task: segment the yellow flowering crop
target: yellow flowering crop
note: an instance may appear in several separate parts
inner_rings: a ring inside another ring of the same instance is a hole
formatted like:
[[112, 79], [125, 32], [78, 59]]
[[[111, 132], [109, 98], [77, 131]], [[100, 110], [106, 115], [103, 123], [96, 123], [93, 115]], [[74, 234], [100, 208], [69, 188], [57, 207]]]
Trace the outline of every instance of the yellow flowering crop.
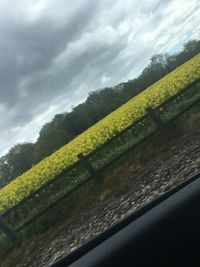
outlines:
[[145, 109], [150, 106], [155, 107], [167, 99], [167, 98], [176, 94], [190, 84], [200, 78], [200, 54], [199, 54], [148, 88], [137, 96], [133, 98], [100, 121], [78, 136], [70, 142], [48, 157], [47, 157], [29, 170], [15, 179], [3, 188], [0, 191], [0, 215], [34, 191], [39, 188], [45, 183], [53, 178], [65, 169], [79, 160], [76, 156], [82, 152], [85, 156], [97, 148], [97, 147], [113, 137], [116, 133], [121, 131], [130, 125], [139, 118], [145, 114]]

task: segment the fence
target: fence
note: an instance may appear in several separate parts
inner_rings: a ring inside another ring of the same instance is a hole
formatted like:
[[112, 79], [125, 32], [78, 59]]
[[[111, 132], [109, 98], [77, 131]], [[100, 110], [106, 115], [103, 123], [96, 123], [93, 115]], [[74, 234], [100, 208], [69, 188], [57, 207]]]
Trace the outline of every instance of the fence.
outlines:
[[[135, 127], [140, 123], [144, 122], [146, 119], [150, 119], [153, 123], [155, 125], [155, 129], [159, 129], [164, 128], [170, 123], [178, 117], [197, 105], [200, 101], [200, 96], [167, 121], [163, 120], [160, 115], [160, 110], [165, 108], [174, 101], [178, 100], [194, 86], [195, 90], [200, 92], [199, 84], [200, 80], [197, 80], [189, 86], [178, 93], [174, 96], [169, 98], [154, 109], [150, 107], [146, 109], [146, 114], [121, 132], [117, 134], [111, 139], [86, 156], [79, 154], [79, 161], [68, 168], [61, 173], [53, 179], [48, 182], [25, 198], [20, 202], [0, 216], [0, 228], [15, 245], [20, 243], [21, 239], [18, 233], [26, 227], [36, 221], [43, 215], [60, 203], [64, 199], [70, 196], [79, 189], [88, 183], [92, 179], [100, 178], [102, 172], [116, 161], [128, 153], [134, 148], [140, 145], [153, 135], [156, 131], [154, 130], [137, 142], [115, 157], [98, 169], [94, 167], [91, 161], [91, 157], [119, 138], [124, 134]], [[14, 211], [18, 210], [23, 204], [32, 199], [39, 193], [43, 190], [50, 187], [52, 185], [67, 173], [75, 168], [81, 164], [89, 172], [89, 176], [65, 194], [30, 218], [22, 223], [14, 229], [6, 223], [6, 218]], [[198, 86], [195, 88], [196, 84]]]

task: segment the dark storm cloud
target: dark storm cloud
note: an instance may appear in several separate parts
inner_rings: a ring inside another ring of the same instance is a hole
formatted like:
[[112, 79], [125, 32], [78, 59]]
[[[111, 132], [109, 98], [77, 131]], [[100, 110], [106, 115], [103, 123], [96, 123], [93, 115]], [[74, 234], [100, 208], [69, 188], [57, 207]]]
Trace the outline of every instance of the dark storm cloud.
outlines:
[[89, 91], [111, 85], [133, 77], [138, 74], [147, 63], [153, 54], [167, 52], [184, 39], [191, 30], [194, 37], [198, 36], [199, 32], [198, 20], [199, 10], [198, 0], [187, 1], [183, 0], [144, 0], [139, 2], [132, 0], [101, 0], [97, 1], [89, 0], [75, 1], [61, 0], [45, 0], [41, 1], [27, 0], [0, 0], [0, 32], [0, 111], [2, 115], [0, 121], [0, 152], [4, 153], [14, 143], [25, 140], [30, 141], [35, 139], [40, 128], [44, 123], [52, 118], [54, 114], [68, 110], [74, 105], [85, 99]]
[[[55, 22], [50, 20], [41, 18], [34, 23], [23, 24], [23, 21], [9, 22], [9, 18], [7, 18], [7, 23], [2, 30], [3, 34], [0, 45], [1, 46], [0, 59], [1, 66], [0, 77], [1, 86], [0, 89], [0, 102], [6, 105], [8, 109], [12, 108], [19, 101], [21, 96], [20, 91], [20, 82], [24, 79], [33, 79], [47, 70], [51, 65], [54, 59], [65, 47], [68, 41], [72, 41], [78, 37], [91, 20], [97, 6], [93, 1], [89, 6], [83, 6], [77, 10], [75, 14], [71, 17], [69, 22], [64, 23], [61, 28], [56, 27]], [[27, 87], [24, 91], [29, 91], [31, 95], [31, 90]], [[33, 90], [37, 90], [36, 86]]]

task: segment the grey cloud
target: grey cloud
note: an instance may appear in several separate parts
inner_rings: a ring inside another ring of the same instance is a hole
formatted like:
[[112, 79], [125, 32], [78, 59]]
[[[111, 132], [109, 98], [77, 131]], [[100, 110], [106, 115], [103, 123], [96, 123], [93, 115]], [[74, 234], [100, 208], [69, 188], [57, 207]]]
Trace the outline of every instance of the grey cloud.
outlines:
[[[45, 1], [46, 5], [35, 9], [34, 14], [29, 14], [28, 5], [31, 1], [20, 0], [21, 5], [17, 6], [18, 3], [10, 0], [1, 0], [0, 6], [4, 13], [1, 17], [0, 28], [1, 33], [0, 40], [0, 104], [2, 117], [0, 121], [1, 132], [0, 137], [4, 142], [0, 144], [0, 150], [5, 151], [6, 147], [9, 147], [19, 140], [35, 140], [40, 127], [56, 113], [65, 111], [75, 104], [85, 99], [89, 91], [102, 87], [102, 77], [106, 75], [109, 79], [104, 79], [103, 86], [110, 86], [123, 80], [132, 78], [142, 70], [148, 62], [152, 55], [159, 52], [165, 52], [181, 42], [181, 38], [187, 38], [188, 31], [195, 33], [194, 27], [198, 28], [198, 18], [190, 19], [199, 8], [198, 0], [184, 1], [178, 10], [173, 10], [173, 5], [179, 5], [181, 0], [166, 1], [160, 0], [144, 0], [139, 2], [131, 0], [124, 1], [106, 0], [95, 1], [91, 0], [76, 0], [72, 2], [67, 0]], [[172, 30], [173, 25], [177, 26], [175, 34]], [[9, 7], [12, 3], [14, 12]], [[2, 9], [2, 2], [6, 3]], [[37, 2], [42, 5], [42, 1]], [[6, 138], [11, 139], [6, 142]]]
[[[97, 6], [91, 3], [90, 7], [86, 6], [79, 8], [68, 23], [60, 29], [53, 26], [53, 21], [49, 21], [41, 19], [32, 24], [23, 25], [18, 23], [14, 24], [9, 23], [3, 28], [3, 32], [6, 35], [4, 41], [1, 42], [0, 47], [1, 45], [0, 60], [1, 64], [0, 79], [1, 84], [0, 89], [0, 102], [6, 105], [9, 110], [11, 108], [16, 104], [20, 97], [20, 88], [19, 84], [21, 79], [27, 78], [34, 79], [34, 76], [40, 76], [40, 74], [46, 71], [51, 65], [54, 59], [64, 48], [67, 42], [75, 39], [79, 36], [86, 26], [91, 20]], [[33, 91], [37, 90], [36, 86]], [[25, 90], [29, 90], [28, 86]]]

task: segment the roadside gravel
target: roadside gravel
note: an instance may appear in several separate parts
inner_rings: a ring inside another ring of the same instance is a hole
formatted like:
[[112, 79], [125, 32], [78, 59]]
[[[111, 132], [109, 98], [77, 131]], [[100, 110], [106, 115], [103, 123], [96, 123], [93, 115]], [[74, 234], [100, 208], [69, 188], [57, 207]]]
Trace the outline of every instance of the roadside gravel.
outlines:
[[[159, 154], [160, 155], [148, 162], [144, 170], [137, 174], [137, 178], [132, 179], [133, 182], [129, 184], [129, 190], [120, 192], [112, 195], [108, 198], [94, 202], [89, 206], [87, 210], [81, 212], [52, 231], [50, 231], [34, 239], [28, 244], [24, 244], [23, 253], [20, 257], [20, 261], [13, 266], [18, 267], [45, 267], [49, 266], [54, 262], [104, 231], [111, 226], [134, 211], [159, 195], [162, 194], [171, 188], [179, 184], [192, 175], [200, 171], [200, 131], [180, 137], [176, 142], [169, 150]], [[13, 263], [10, 265], [5, 261], [2, 266], [11, 267]]]

